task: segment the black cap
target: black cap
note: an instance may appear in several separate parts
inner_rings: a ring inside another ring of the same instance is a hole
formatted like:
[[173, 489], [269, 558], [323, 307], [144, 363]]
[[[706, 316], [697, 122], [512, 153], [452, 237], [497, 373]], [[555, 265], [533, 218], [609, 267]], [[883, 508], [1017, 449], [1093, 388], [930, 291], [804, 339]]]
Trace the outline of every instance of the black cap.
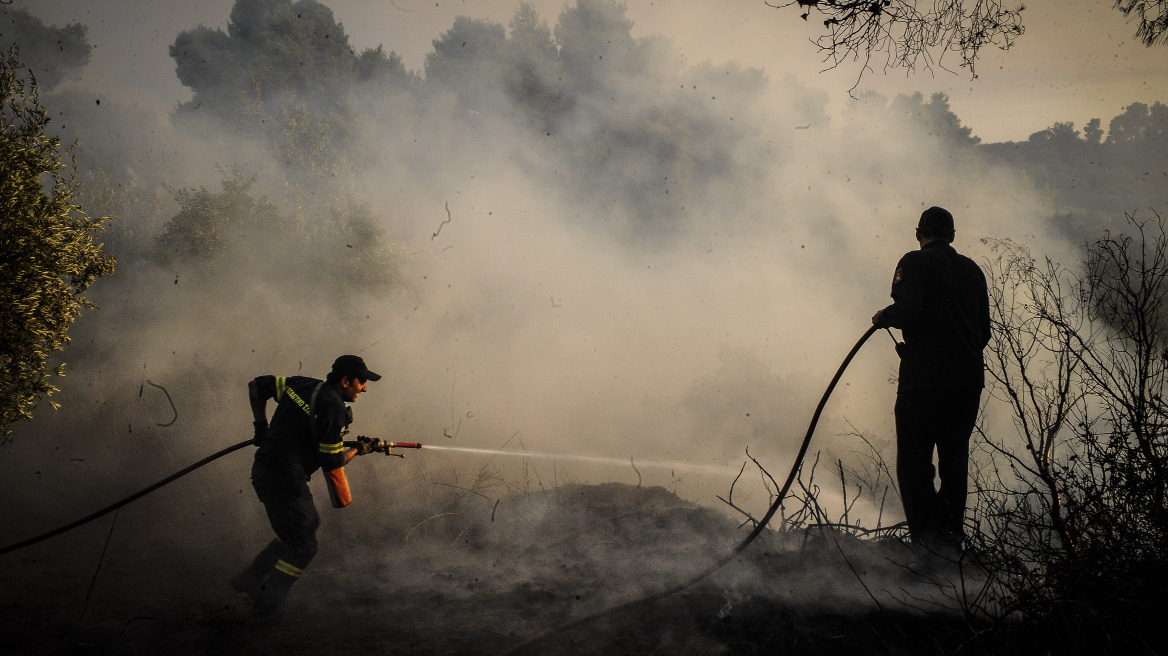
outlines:
[[356, 377], [362, 380], [373, 381], [377, 381], [381, 379], [381, 375], [368, 370], [362, 358], [356, 355], [342, 355], [335, 360], [332, 366], [332, 372], [340, 376]]
[[934, 206], [927, 209], [922, 213], [917, 228], [924, 228], [941, 235], [952, 233], [954, 232], [954, 220], [952, 214], [948, 211], [938, 206]]

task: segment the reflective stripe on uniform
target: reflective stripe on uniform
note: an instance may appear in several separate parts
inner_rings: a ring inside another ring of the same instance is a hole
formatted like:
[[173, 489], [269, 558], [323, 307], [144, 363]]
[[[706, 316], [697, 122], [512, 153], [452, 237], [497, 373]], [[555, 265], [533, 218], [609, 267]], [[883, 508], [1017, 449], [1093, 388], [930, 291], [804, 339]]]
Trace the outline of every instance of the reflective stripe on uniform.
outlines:
[[341, 453], [344, 449], [343, 441], [331, 444], [319, 443], [319, 451], [323, 454], [334, 454]]
[[287, 381], [286, 377], [276, 377], [276, 392], [275, 399], [277, 402], [281, 400], [283, 395], [287, 388]]
[[278, 571], [295, 578], [301, 577], [303, 573], [302, 569], [293, 565], [282, 559], [281, 559], [276, 562], [275, 569]]

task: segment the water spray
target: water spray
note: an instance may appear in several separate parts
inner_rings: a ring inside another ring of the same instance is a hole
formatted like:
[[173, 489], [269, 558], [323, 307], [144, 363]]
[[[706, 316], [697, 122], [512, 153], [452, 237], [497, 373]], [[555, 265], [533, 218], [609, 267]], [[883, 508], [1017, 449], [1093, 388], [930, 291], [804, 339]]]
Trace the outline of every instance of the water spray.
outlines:
[[518, 457], [537, 459], [545, 459], [611, 465], [620, 465], [631, 464], [645, 468], [691, 471], [721, 474], [737, 470], [729, 466], [704, 465], [672, 460], [635, 461], [631, 458], [623, 459], [611, 457], [542, 452], [517, 451], [427, 444], [423, 445], [419, 444], [418, 448], [482, 455]]

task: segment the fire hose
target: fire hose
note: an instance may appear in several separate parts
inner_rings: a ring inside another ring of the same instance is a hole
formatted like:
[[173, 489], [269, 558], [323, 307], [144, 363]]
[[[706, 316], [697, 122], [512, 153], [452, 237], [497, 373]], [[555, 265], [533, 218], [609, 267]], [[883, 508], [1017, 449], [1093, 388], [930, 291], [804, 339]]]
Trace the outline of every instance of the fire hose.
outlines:
[[251, 438], [232, 446], [228, 447], [197, 462], [154, 484], [115, 503], [78, 520], [38, 536], [10, 545], [0, 548], [0, 556], [50, 538], [73, 529], [116, 510], [134, 501], [215, 460], [240, 449], [255, 444]]
[[[112, 512], [178, 479], [222, 457], [248, 446], [254, 446], [254, 441], [249, 439], [219, 451], [113, 504], [68, 524], [26, 540], [0, 548], [0, 555], [15, 551], [72, 530]], [[402, 456], [391, 451], [392, 448], [422, 448], [420, 443], [386, 442], [378, 440], [376, 451], [387, 455]], [[356, 442], [345, 442], [346, 446], [355, 446]]]
[[783, 485], [768, 510], [752, 530], [735, 549], [700, 572], [683, 582], [649, 595], [629, 601], [593, 614], [574, 620], [526, 641], [504, 652], [502, 656], [511, 656], [522, 653], [549, 637], [587, 624], [593, 621], [619, 613], [640, 605], [654, 602], [690, 588], [729, 563], [758, 537], [781, 506], [801, 467], [822, 411], [847, 367], [863, 345], [878, 328], [875, 324], [862, 335], [842, 362], [820, 400], [814, 412], [806, 433], [792, 467]]

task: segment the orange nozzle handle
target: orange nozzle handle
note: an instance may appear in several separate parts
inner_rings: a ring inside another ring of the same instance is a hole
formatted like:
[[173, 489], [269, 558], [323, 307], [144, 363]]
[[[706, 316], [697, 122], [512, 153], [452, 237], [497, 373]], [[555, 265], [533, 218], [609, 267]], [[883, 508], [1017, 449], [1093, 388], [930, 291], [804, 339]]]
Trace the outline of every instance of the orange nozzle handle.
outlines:
[[409, 448], [418, 449], [422, 448], [422, 444], [413, 442], [387, 442], [386, 445], [390, 448]]

